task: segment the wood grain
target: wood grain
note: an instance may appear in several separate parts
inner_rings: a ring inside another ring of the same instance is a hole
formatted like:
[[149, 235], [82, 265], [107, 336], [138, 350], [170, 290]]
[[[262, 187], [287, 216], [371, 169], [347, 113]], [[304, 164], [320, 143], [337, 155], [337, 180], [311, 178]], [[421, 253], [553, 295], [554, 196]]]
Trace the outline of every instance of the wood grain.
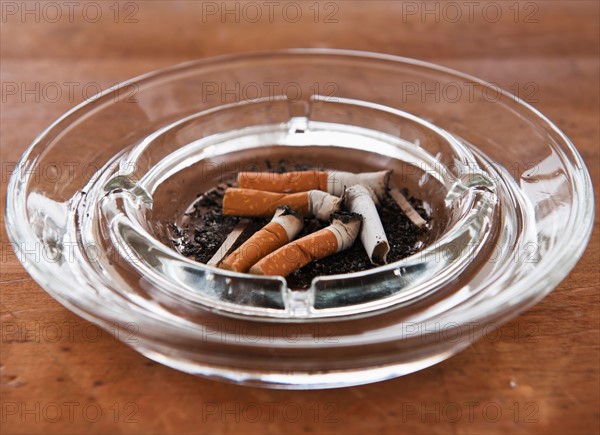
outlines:
[[[1, 306], [2, 340], [0, 353], [2, 433], [130, 433], [135, 434], [252, 433], [444, 433], [477, 434], [488, 433], [587, 434], [600, 432], [599, 393], [600, 350], [599, 293], [600, 242], [596, 215], [594, 235], [587, 251], [572, 273], [541, 303], [456, 356], [429, 369], [391, 381], [339, 390], [292, 392], [248, 388], [196, 378], [149, 361], [106, 332], [70, 313], [42, 290], [23, 269], [8, 244], [2, 215]], [[437, 62], [516, 89], [563, 130], [578, 147], [593, 177], [596, 202], [600, 191], [599, 158], [599, 5], [597, 1], [477, 2], [473, 18], [461, 1], [462, 16], [456, 22], [446, 2], [428, 2], [434, 13], [423, 16], [423, 2], [353, 1], [323, 2], [317, 4], [320, 15], [315, 19], [313, 2], [298, 3], [303, 14], [297, 22], [276, 12], [272, 20], [266, 13], [255, 23], [251, 15], [206, 15], [222, 2], [184, 2], [141, 1], [117, 3], [118, 17], [113, 2], [96, 2], [103, 15], [96, 23], [92, 8], [81, 14], [86, 2], [79, 2], [70, 21], [65, 4], [61, 19], [54, 23], [51, 9], [42, 12], [45, 2], [26, 2], [36, 13], [22, 16], [23, 2], [3, 1], [0, 37], [2, 95], [0, 141], [2, 148], [2, 203], [11, 169], [28, 144], [55, 118], [84, 98], [82, 91], [85, 85], [105, 87], [147, 71], [195, 58], [228, 53], [289, 47], [340, 47], [391, 53]], [[49, 83], [57, 83], [63, 94], [57, 99], [42, 92]], [[245, 3], [227, 2], [230, 8], [243, 7]], [[503, 13], [495, 23], [494, 6]], [[112, 331], [125, 339], [129, 331]], [[70, 95], [68, 81], [78, 84]], [[285, 2], [275, 2], [282, 10]]]

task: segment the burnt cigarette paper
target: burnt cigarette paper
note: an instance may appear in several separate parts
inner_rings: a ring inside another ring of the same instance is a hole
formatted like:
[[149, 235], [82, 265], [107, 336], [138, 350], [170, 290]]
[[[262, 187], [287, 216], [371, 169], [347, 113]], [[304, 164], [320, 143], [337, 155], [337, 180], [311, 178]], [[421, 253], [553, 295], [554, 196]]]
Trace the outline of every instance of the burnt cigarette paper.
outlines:
[[272, 220], [261, 229], [254, 234], [225, 259], [221, 263], [219, 267], [223, 269], [239, 272], [247, 272], [251, 266], [264, 257], [294, 239], [303, 227], [303, 218], [288, 207], [279, 207]]
[[250, 273], [258, 275], [279, 276], [287, 276], [313, 261], [335, 254], [352, 246], [359, 232], [362, 220], [361, 216], [353, 213], [335, 213], [329, 226], [285, 245], [262, 259], [250, 268]]
[[272, 216], [279, 206], [287, 206], [295, 210], [305, 216], [314, 216], [322, 220], [328, 220], [331, 214], [336, 211], [340, 210], [342, 201], [341, 198], [336, 197], [325, 192], [314, 190], [289, 194], [263, 191], [251, 189], [237, 188], [230, 188], [226, 190], [223, 201], [223, 214], [227, 215], [251, 217], [267, 217]]
[[387, 255], [390, 249], [386, 235], [374, 201], [373, 202], [374, 193], [367, 187], [360, 185], [355, 185], [346, 189], [345, 196], [345, 205], [347, 209], [362, 216], [362, 227], [360, 237], [362, 243], [372, 263], [378, 265], [385, 264]]
[[383, 198], [392, 171], [385, 171], [361, 173], [355, 173], [329, 170], [331, 171], [301, 171], [282, 173], [258, 172], [239, 172], [238, 177], [239, 187], [273, 192], [292, 193], [314, 190], [324, 191], [339, 197], [343, 194], [345, 188], [358, 184], [363, 185], [371, 189], [378, 198]]

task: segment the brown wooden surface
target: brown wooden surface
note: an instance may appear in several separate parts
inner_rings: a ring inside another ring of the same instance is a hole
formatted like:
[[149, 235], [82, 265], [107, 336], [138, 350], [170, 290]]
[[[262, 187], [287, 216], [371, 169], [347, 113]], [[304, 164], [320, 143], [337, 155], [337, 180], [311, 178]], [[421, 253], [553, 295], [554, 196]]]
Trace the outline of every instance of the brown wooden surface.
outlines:
[[[287, 392], [249, 388], [196, 378], [153, 363], [85, 321], [60, 306], [29, 277], [11, 251], [2, 224], [1, 371], [2, 433], [333, 433], [494, 433], [587, 434], [599, 432], [599, 239], [597, 225], [590, 246], [573, 272], [542, 302], [485, 339], [447, 361], [412, 375], [381, 383], [339, 390]], [[97, 2], [103, 17], [94, 22], [96, 9], [84, 9], [83, 1], [70, 6], [58, 0], [63, 19], [53, 24], [56, 14], [41, 3], [1, 1], [2, 107], [0, 137], [2, 148], [2, 203], [11, 166], [35, 136], [59, 115], [82, 99], [84, 85], [105, 87], [144, 72], [183, 61], [224, 53], [288, 47], [336, 47], [377, 51], [424, 59], [462, 70], [519, 91], [552, 120], [574, 141], [591, 171], [597, 200], [599, 187], [599, 5], [598, 1], [495, 2], [482, 12], [490, 2], [456, 2], [463, 18], [454, 24], [455, 12], [442, 3], [376, 1], [363, 4], [353, 1], [321, 2], [315, 18], [313, 1], [298, 3], [304, 16], [296, 23], [281, 13], [285, 3], [276, 1], [272, 24], [263, 1], [263, 20], [253, 24], [249, 9], [237, 16], [202, 15], [223, 3], [137, 1], [120, 3], [117, 18], [113, 1]], [[58, 100], [42, 91], [48, 83], [58, 83], [63, 95]], [[503, 15], [497, 23], [494, 14], [499, 8]], [[424, 15], [424, 7], [440, 11]], [[24, 8], [35, 11], [23, 16]]]

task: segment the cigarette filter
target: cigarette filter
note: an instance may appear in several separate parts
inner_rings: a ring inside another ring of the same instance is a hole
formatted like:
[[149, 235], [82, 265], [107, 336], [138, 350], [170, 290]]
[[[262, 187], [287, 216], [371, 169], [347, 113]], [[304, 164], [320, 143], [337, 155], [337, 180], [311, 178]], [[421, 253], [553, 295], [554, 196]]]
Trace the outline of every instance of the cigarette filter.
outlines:
[[294, 171], [283, 173], [259, 172], [240, 172], [238, 175], [238, 183], [240, 188], [244, 188], [276, 192], [290, 193], [303, 192], [311, 190], [316, 190], [327, 191], [328, 173], [324, 171]]
[[250, 268], [250, 273], [258, 275], [279, 276], [286, 276], [299, 269], [311, 262], [328, 256], [349, 248], [354, 242], [360, 229], [362, 220], [360, 215], [352, 213], [334, 213], [331, 225], [327, 227], [287, 244], [266, 256]]
[[261, 229], [254, 234], [222, 262], [219, 267], [226, 270], [230, 270], [238, 272], [247, 272], [251, 266], [264, 257], [294, 239], [303, 227], [303, 218], [287, 207], [281, 207], [277, 209], [272, 220]]
[[260, 172], [239, 172], [238, 177], [239, 188], [244, 188], [275, 192], [292, 193], [313, 190], [319, 190], [327, 192], [338, 197], [342, 195], [345, 187], [359, 184], [370, 188], [378, 198], [382, 198], [388, 185], [391, 171], [354, 173], [339, 171], [301, 171], [282, 173]]
[[342, 199], [318, 190], [313, 190], [306, 192], [301, 192], [290, 194], [270, 192], [250, 189], [238, 188], [230, 188], [226, 190], [223, 201], [223, 214], [228, 215], [252, 217], [265, 217], [272, 216], [278, 207], [283, 206], [287, 206], [295, 210], [305, 216], [315, 216], [322, 220], [328, 220], [331, 214], [341, 208]]
[[370, 259], [373, 264], [385, 264], [387, 255], [390, 249], [388, 241], [375, 205], [373, 201], [373, 195], [366, 186], [359, 185], [354, 185], [346, 190], [345, 205], [349, 210], [362, 216], [362, 228], [360, 236], [361, 240]]

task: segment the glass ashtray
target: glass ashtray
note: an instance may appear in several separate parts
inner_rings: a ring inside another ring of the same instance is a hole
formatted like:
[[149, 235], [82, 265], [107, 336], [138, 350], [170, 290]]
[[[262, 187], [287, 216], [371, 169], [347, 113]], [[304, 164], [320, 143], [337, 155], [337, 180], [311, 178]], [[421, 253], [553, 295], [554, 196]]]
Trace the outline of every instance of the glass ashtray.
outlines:
[[[126, 342], [148, 358], [188, 373], [253, 385], [301, 389], [348, 386], [397, 377], [431, 366], [464, 349], [491, 327], [498, 327], [543, 298], [568, 274], [583, 253], [592, 231], [594, 206], [591, 181], [580, 155], [560, 130], [534, 108], [496, 86], [452, 70], [416, 60], [364, 52], [304, 49], [220, 57], [187, 63], [141, 76], [107, 90], [67, 112], [34, 141], [11, 176], [7, 198], [7, 230], [18, 257], [35, 280], [65, 307], [107, 329], [135, 326], [135, 339]], [[185, 258], [175, 247], [168, 227], [195, 202], [197, 194], [213, 188], [241, 170], [265, 170], [265, 162], [282, 160], [325, 169], [355, 172], [392, 170], [392, 182], [425, 201], [429, 215], [427, 232], [411, 256], [373, 269], [315, 278], [308, 289], [288, 288], [285, 278], [260, 276], [223, 270]]]

